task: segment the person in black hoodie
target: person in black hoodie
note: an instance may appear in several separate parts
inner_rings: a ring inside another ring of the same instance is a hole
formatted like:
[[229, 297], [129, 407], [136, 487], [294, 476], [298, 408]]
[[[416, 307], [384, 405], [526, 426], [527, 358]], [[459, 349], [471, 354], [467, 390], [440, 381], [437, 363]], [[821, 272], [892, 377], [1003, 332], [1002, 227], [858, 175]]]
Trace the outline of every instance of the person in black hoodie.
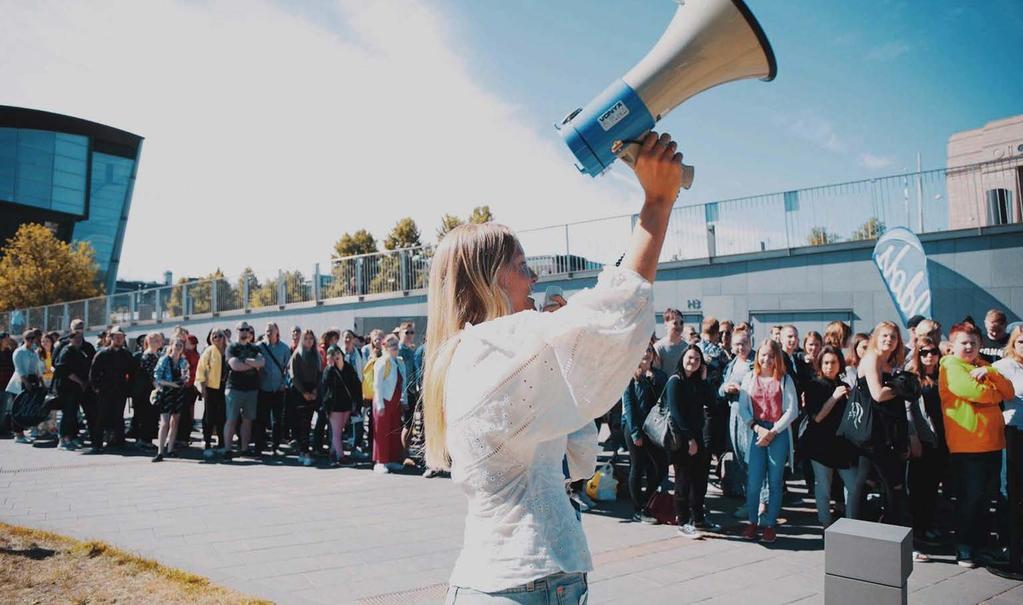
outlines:
[[[633, 521], [656, 525], [657, 520], [648, 514], [646, 507], [652, 496], [657, 490], [667, 473], [667, 457], [663, 450], [647, 439], [643, 432], [643, 425], [649, 412], [657, 404], [667, 381], [667, 375], [659, 369], [651, 367], [656, 353], [651, 345], [644, 355], [634, 375], [622, 396], [622, 412], [621, 425], [629, 455], [630, 465], [628, 483], [629, 494], [634, 508]], [[646, 491], [641, 488], [644, 476], [646, 480]]]
[[342, 435], [350, 415], [357, 405], [361, 405], [362, 390], [361, 383], [353, 365], [346, 362], [343, 350], [334, 344], [327, 351], [327, 367], [323, 370], [320, 386], [322, 405], [328, 416], [331, 434], [331, 463], [335, 466], [347, 463], [348, 459], [344, 455]]
[[669, 378], [666, 388], [666, 396], [672, 421], [680, 431], [679, 437], [683, 446], [671, 455], [675, 474], [675, 500], [679, 535], [691, 538], [702, 538], [701, 530], [718, 531], [720, 527], [707, 521], [705, 517], [704, 503], [709, 473], [709, 454], [703, 443], [704, 410], [714, 402], [715, 394], [706, 379], [706, 370], [701, 349], [695, 345], [690, 345], [683, 354], [675, 373]]
[[97, 394], [99, 425], [95, 434], [102, 435], [106, 431], [110, 436], [107, 445], [122, 445], [124, 441], [124, 416], [125, 404], [135, 380], [136, 365], [132, 355], [125, 347], [125, 335], [119, 326], [114, 326], [109, 333], [111, 345], [99, 351], [94, 358], [89, 375], [89, 381]]
[[805, 429], [799, 439], [800, 449], [812, 465], [818, 520], [826, 528], [832, 523], [832, 516], [830, 504], [833, 475], [837, 471], [845, 486], [846, 511], [849, 517], [856, 518], [860, 497], [857, 476], [859, 453], [849, 441], [836, 435], [851, 389], [842, 380], [845, 374], [845, 362], [841, 349], [827, 344], [814, 359], [815, 377], [805, 384]]

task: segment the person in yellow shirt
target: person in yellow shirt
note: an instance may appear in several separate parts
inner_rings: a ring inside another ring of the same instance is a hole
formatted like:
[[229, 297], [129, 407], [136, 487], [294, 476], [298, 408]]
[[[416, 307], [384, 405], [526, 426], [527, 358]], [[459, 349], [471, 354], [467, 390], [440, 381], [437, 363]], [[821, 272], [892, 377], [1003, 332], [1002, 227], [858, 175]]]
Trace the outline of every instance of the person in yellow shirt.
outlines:
[[[941, 358], [939, 374], [939, 388], [943, 420], [949, 452], [950, 473], [958, 488], [954, 516], [957, 561], [960, 566], [971, 568], [977, 565], [975, 558], [985, 546], [991, 519], [990, 504], [998, 492], [1002, 459], [1001, 451], [1004, 447], [1004, 422], [999, 405], [1004, 400], [1011, 399], [1014, 394], [1011, 382], [980, 357], [981, 333], [973, 323], [956, 323], [950, 330], [952, 354]], [[988, 555], [989, 560], [997, 562], [997, 555]]]
[[197, 366], [194, 387], [199, 391], [204, 403], [203, 421], [204, 457], [213, 457], [212, 438], [216, 434], [219, 447], [223, 448], [223, 432], [226, 416], [226, 405], [224, 391], [224, 384], [227, 372], [224, 353], [227, 342], [226, 332], [215, 329], [209, 333], [207, 340], [208, 345], [201, 355]]

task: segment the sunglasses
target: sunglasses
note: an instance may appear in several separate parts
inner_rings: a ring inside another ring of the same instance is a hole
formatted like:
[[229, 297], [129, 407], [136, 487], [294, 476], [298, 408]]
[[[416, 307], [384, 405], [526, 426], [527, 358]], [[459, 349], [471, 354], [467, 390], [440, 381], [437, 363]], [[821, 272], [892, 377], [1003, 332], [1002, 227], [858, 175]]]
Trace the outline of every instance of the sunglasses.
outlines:
[[240, 333], [252, 333], [255, 331], [251, 328], [242, 328], [237, 330]]
[[414, 335], [415, 333], [415, 331], [411, 330], [407, 330], [406, 329], [405, 334], [410, 335]]
[[921, 356], [938, 355], [940, 354], [940, 350], [935, 348], [930, 348], [926, 349], [921, 349], [920, 354]]

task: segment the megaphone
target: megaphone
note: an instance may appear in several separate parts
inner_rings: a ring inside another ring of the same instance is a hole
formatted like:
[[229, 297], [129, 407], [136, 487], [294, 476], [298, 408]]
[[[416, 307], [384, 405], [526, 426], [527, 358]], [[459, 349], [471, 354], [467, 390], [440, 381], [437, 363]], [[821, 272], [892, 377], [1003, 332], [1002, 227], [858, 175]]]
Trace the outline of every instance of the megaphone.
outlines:
[[[742, 0], [675, 0], [679, 5], [667, 29], [649, 53], [622, 78], [612, 84], [586, 106], [569, 114], [558, 127], [566, 143], [576, 158], [579, 171], [594, 176], [607, 170], [618, 156], [631, 165], [635, 160], [641, 139], [659, 120], [684, 101], [703, 91], [723, 83], [750, 78], [772, 81], [777, 71], [775, 58], [768, 39], [754, 16]], [[689, 190], [694, 176], [694, 167], [683, 165], [682, 186]]]

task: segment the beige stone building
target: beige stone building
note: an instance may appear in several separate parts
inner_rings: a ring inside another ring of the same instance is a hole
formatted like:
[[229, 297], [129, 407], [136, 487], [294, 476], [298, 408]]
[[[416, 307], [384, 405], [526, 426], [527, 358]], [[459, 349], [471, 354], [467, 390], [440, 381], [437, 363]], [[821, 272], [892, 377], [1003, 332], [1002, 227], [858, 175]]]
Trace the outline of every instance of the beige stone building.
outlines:
[[948, 143], [947, 186], [950, 230], [1022, 222], [1021, 197], [1023, 190], [1023, 114], [990, 122], [981, 128], [952, 134]]

